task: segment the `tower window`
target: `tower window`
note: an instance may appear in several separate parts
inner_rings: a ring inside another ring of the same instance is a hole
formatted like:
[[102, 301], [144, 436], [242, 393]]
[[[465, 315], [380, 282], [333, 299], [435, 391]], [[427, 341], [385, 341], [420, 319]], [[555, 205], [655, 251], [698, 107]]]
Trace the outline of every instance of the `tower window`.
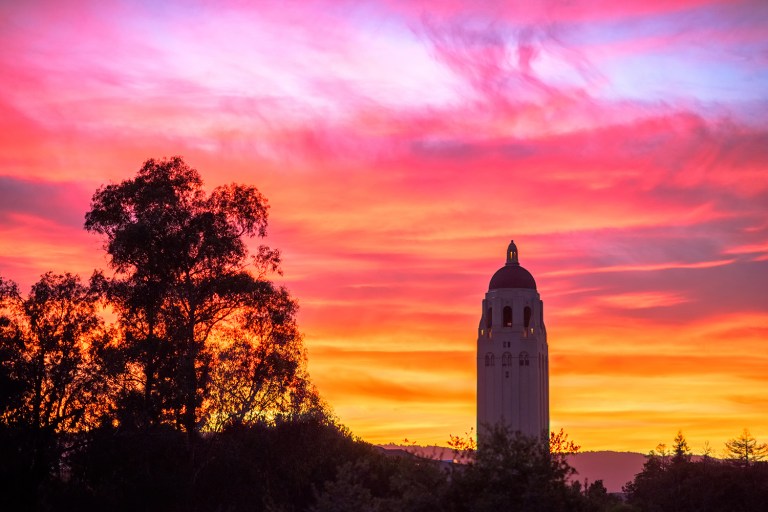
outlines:
[[512, 308], [509, 306], [505, 306], [503, 309], [503, 325], [507, 327], [511, 327], [512, 325]]
[[530, 324], [531, 312], [531, 308], [527, 305], [524, 309], [524, 326], [526, 331], [528, 331]]
[[512, 357], [511, 353], [507, 352], [505, 352], [502, 357], [502, 366], [507, 367], [507, 366], [511, 366], [512, 362]]
[[489, 352], [485, 356], [485, 366], [495, 366], [495, 358], [494, 354]]
[[528, 352], [521, 352], [519, 355], [519, 366], [528, 366], [530, 365], [529, 361], [529, 357], [527, 353]]
[[491, 328], [492, 324], [492, 308], [488, 307], [486, 311], [486, 326], [487, 328]]

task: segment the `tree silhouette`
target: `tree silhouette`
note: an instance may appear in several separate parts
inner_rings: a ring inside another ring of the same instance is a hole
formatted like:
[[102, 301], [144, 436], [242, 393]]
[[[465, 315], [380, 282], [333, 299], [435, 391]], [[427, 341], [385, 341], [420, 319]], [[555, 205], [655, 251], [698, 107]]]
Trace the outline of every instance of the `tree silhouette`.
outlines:
[[3, 362], [7, 372], [16, 382], [19, 393], [17, 406], [5, 412], [3, 419], [10, 424], [21, 424], [35, 431], [49, 431], [54, 432], [80, 429], [84, 421], [94, 421], [96, 411], [91, 410], [99, 390], [94, 385], [99, 381], [92, 355], [103, 339], [103, 324], [97, 313], [98, 294], [81, 283], [79, 277], [69, 274], [59, 275], [48, 272], [33, 286], [27, 299], [21, 295], [15, 283], [0, 279], [0, 303], [2, 323], [0, 339], [4, 347], [8, 347], [9, 358]]
[[[146, 420], [149, 424], [172, 423], [192, 436], [218, 414], [213, 423], [219, 424], [222, 418], [244, 418], [243, 409], [266, 406], [262, 401], [232, 396], [237, 390], [220, 389], [211, 395], [211, 384], [226, 385], [226, 363], [234, 357], [244, 357], [242, 364], [249, 369], [236, 377], [263, 385], [263, 380], [279, 377], [285, 385], [279, 388], [287, 394], [300, 387], [303, 352], [298, 332], [293, 326], [296, 307], [285, 290], [276, 287], [266, 278], [270, 272], [279, 271], [279, 252], [262, 245], [251, 258], [244, 238], [266, 236], [268, 206], [265, 198], [253, 187], [235, 184], [218, 187], [206, 195], [200, 175], [179, 157], [163, 160], [147, 160], [134, 178], [100, 188], [93, 197], [90, 211], [86, 215], [85, 229], [106, 236], [106, 249], [116, 276], [102, 279], [104, 290], [117, 311], [124, 336], [125, 368], [134, 384], [123, 394], [124, 403], [141, 403], [140, 414], [132, 414], [137, 421]], [[270, 317], [273, 328], [271, 334], [263, 333], [263, 317]], [[281, 350], [257, 353], [265, 343]], [[269, 405], [279, 405], [274, 392]], [[263, 398], [258, 391], [248, 396]], [[244, 347], [255, 343], [253, 351]], [[263, 365], [272, 365], [267, 372]]]
[[326, 409], [310, 382], [305, 367], [306, 356], [295, 320], [296, 305], [285, 290], [276, 290], [261, 308], [249, 310], [246, 316], [247, 330], [239, 329], [220, 330], [219, 347], [210, 375], [211, 389], [206, 405], [207, 430], [218, 431], [230, 424], [248, 424], [278, 415], [293, 417]]
[[[584, 502], [578, 488], [568, 484], [568, 479], [576, 472], [561, 454], [551, 454], [548, 440], [528, 437], [515, 432], [502, 424], [487, 429], [487, 434], [479, 444], [473, 462], [452, 474], [451, 499], [451, 509], [459, 511], [509, 510], [532, 511], [547, 510], [552, 511], [578, 510]], [[564, 447], [568, 443], [563, 433], [560, 437]]]
[[551, 431], [549, 439], [549, 450], [552, 455], [560, 457], [565, 457], [565, 456], [578, 453], [581, 447], [572, 440], [570, 440], [568, 435], [562, 427], [558, 432]]
[[745, 428], [740, 436], [726, 442], [726, 455], [732, 460], [744, 466], [749, 466], [755, 462], [760, 461], [768, 457], [768, 444], [764, 443], [760, 444], [757, 441], [751, 434], [749, 430]]
[[[0, 279], [0, 351], [5, 400], [2, 409], [2, 425], [17, 447], [12, 455], [15, 460], [2, 468], [18, 478], [20, 487], [35, 486], [45, 479], [58, 464], [63, 446], [56, 434], [77, 431], [96, 424], [100, 413], [99, 400], [103, 393], [103, 381], [97, 365], [95, 354], [105, 341], [102, 322], [97, 313], [98, 294], [92, 289], [80, 283], [79, 277], [69, 274], [58, 275], [48, 272], [33, 286], [28, 296], [24, 297], [12, 281]], [[29, 489], [24, 494], [35, 494]]]
[[677, 464], [687, 462], [689, 462], [691, 458], [691, 451], [685, 438], [682, 431], [678, 431], [674, 441], [672, 452], [672, 464]]

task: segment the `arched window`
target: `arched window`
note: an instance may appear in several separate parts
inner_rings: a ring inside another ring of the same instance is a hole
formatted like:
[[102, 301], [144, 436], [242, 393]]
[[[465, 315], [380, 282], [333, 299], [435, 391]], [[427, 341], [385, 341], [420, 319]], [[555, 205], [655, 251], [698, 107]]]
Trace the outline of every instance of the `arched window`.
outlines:
[[494, 366], [495, 364], [495, 358], [494, 354], [489, 352], [485, 356], [485, 366]]
[[530, 365], [529, 361], [529, 357], [527, 353], [527, 352], [522, 351], [519, 355], [519, 365], [522, 366], [528, 366]]
[[524, 326], [526, 331], [528, 331], [530, 324], [531, 312], [531, 308], [527, 305], [524, 309]]
[[505, 352], [502, 357], [502, 366], [511, 366], [512, 364], [512, 357], [511, 353], [507, 352]]
[[488, 307], [486, 311], [486, 328], [491, 328], [492, 324], [492, 308]]
[[491, 353], [490, 356], [490, 366], [495, 366], [495, 355]]
[[511, 327], [512, 325], [512, 308], [509, 306], [505, 306], [503, 309], [503, 325], [506, 327]]

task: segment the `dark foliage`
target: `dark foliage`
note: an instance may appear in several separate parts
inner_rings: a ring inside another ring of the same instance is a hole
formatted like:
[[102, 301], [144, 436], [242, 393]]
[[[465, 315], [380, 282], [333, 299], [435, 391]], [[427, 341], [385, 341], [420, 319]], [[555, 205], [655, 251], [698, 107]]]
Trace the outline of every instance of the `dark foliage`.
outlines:
[[475, 460], [454, 476], [455, 482], [451, 489], [451, 510], [476, 512], [502, 510], [529, 511], [567, 511], [584, 509], [584, 499], [578, 488], [568, 484], [568, 478], [574, 471], [567, 463], [564, 458], [550, 453], [549, 443], [513, 433], [502, 427], [490, 428], [478, 448]]
[[437, 461], [423, 459], [413, 456], [389, 456], [379, 452], [372, 452], [367, 457], [347, 461], [338, 467], [336, 478], [325, 483], [322, 490], [317, 496], [317, 502], [310, 510], [314, 512], [368, 511], [385, 512], [425, 512], [446, 510], [450, 482], [448, 469]]
[[662, 450], [650, 453], [642, 471], [624, 489], [628, 496], [628, 502], [638, 510], [651, 512], [726, 511], [734, 512], [764, 510], [768, 499], [768, 463], [754, 461], [747, 466], [739, 461], [721, 461], [707, 457], [695, 462], [686, 454], [687, 444], [679, 433], [671, 456]]
[[296, 305], [285, 289], [276, 287], [266, 276], [279, 270], [279, 252], [262, 246], [251, 256], [245, 238], [266, 236], [268, 203], [256, 188], [237, 184], [217, 187], [209, 194], [204, 191], [201, 176], [178, 157], [165, 160], [147, 160], [134, 178], [100, 188], [94, 195], [85, 223], [86, 230], [102, 235], [114, 276], [94, 279], [118, 316], [119, 340], [109, 357], [120, 385], [114, 400], [118, 422], [137, 429], [171, 425], [194, 437], [202, 430], [219, 430], [228, 424], [258, 421], [275, 414], [300, 413], [320, 405], [304, 371], [304, 351], [295, 321]]
[[27, 297], [22, 296], [15, 283], [0, 279], [0, 381], [3, 400], [0, 406], [0, 453], [2, 460], [0, 471], [0, 487], [6, 500], [20, 508], [29, 508], [35, 500], [39, 490], [60, 474], [62, 458], [74, 447], [65, 434], [92, 425], [96, 419], [104, 381], [94, 355], [105, 340], [102, 323], [96, 312], [97, 294], [90, 288], [81, 284], [78, 277], [68, 274], [61, 275], [47, 273], [35, 284]]
[[57, 510], [171, 511], [224, 510], [230, 511], [305, 510], [314, 500], [314, 489], [335, 477], [337, 467], [350, 460], [355, 460], [373, 453], [370, 446], [352, 439], [350, 435], [333, 424], [312, 418], [273, 425], [256, 425], [232, 427], [222, 432], [201, 437], [194, 445], [189, 444], [186, 435], [174, 429], [162, 428], [153, 431], [127, 432], [106, 428], [89, 433], [83, 449], [68, 458], [67, 485], [52, 488], [50, 498]]

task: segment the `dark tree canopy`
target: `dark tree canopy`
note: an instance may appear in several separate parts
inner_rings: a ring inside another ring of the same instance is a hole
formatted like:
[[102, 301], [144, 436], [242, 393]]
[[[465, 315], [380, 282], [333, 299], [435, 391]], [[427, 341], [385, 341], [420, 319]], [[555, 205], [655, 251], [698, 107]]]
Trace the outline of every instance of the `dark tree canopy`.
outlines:
[[[202, 180], [198, 172], [186, 165], [179, 156], [165, 160], [147, 160], [135, 178], [100, 188], [93, 197], [91, 209], [86, 215], [85, 229], [106, 236], [106, 249], [113, 267], [119, 273], [149, 279], [176, 279], [213, 269], [233, 271], [243, 269], [247, 248], [242, 236], [266, 236], [268, 203], [255, 187], [234, 184], [216, 188], [209, 196], [204, 193]], [[260, 254], [260, 264], [268, 257]]]
[[[192, 435], [203, 427], [258, 417], [263, 413], [283, 412], [290, 395], [313, 395], [303, 372], [304, 353], [295, 320], [296, 305], [287, 292], [267, 279], [269, 273], [279, 271], [279, 252], [260, 245], [255, 255], [249, 255], [246, 238], [266, 236], [268, 204], [255, 187], [234, 184], [215, 188], [210, 194], [204, 192], [201, 176], [178, 157], [165, 160], [147, 160], [134, 178], [100, 188], [93, 197], [90, 211], [86, 215], [85, 229], [105, 236], [105, 245], [115, 276], [101, 281], [106, 294], [117, 311], [124, 336], [124, 352], [129, 384], [121, 396], [125, 420], [138, 424], [173, 423]], [[239, 385], [233, 387], [229, 378], [236, 378]]]
[[81, 284], [79, 277], [70, 274], [58, 275], [50, 272], [43, 275], [25, 299], [16, 284], [0, 278], [0, 348], [7, 356], [3, 360], [3, 373], [13, 391], [2, 412], [4, 423], [24, 426], [35, 431], [57, 432], [79, 429], [84, 422], [93, 420], [97, 413], [94, 409], [99, 391], [97, 370], [92, 355], [103, 340], [103, 323], [97, 313], [98, 296], [93, 289]]
[[522, 511], [561, 511], [580, 510], [585, 504], [579, 488], [569, 484], [569, 478], [576, 472], [567, 462], [565, 454], [578, 448], [562, 431], [558, 434], [552, 434], [550, 440], [531, 438], [512, 431], [503, 424], [488, 428], [487, 435], [479, 445], [473, 460], [465, 469], [454, 476], [455, 481], [451, 487], [453, 506], [452, 510], [463, 511], [515, 510]]

